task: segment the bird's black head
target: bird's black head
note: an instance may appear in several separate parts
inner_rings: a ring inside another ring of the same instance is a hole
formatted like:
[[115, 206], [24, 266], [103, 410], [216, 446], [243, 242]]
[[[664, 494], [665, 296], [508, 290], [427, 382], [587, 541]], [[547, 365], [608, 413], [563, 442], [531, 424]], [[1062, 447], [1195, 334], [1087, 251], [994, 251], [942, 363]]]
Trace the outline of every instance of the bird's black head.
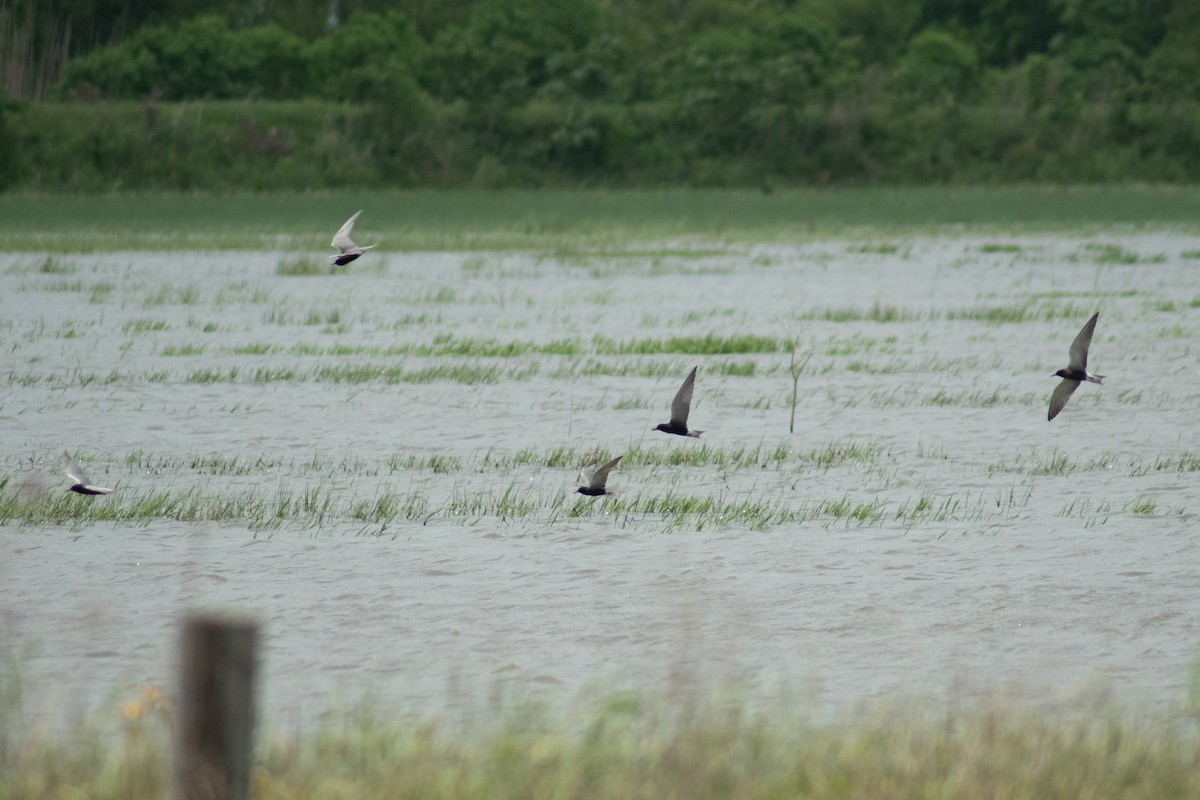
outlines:
[[1055, 373], [1054, 373], [1053, 377], [1058, 377], [1067, 378], [1072, 377], [1068, 373], [1068, 369], [1060, 369]]
[[668, 432], [668, 425], [665, 423], [661, 423], [657, 425], [651, 430]]

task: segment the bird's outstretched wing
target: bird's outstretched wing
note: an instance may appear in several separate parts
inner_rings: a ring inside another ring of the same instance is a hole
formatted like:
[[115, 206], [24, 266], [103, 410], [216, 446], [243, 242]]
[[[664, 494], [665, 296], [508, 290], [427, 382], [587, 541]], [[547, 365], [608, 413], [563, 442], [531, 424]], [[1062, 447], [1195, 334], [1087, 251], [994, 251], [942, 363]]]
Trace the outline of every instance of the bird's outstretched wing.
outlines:
[[1086, 367], [1090, 345], [1098, 319], [1099, 312], [1095, 313], [1083, 327], [1071, 345], [1069, 353], [1069, 369], [1080, 371], [1086, 371]]
[[694, 367], [684, 381], [672, 402], [670, 423], [674, 426], [681, 426], [686, 428], [693, 396], [695, 380], [698, 367]]
[[345, 222], [332, 239], [331, 246], [344, 253], [348, 250], [356, 248], [355, 243], [350, 238], [354, 225], [362, 210], [359, 210]]
[[590, 479], [590, 488], [597, 490], [605, 489], [608, 476], [610, 472], [620, 461], [623, 457], [623, 455], [613, 459], [594, 471], [594, 473]]
[[1052, 420], [1058, 415], [1065, 406], [1073, 393], [1080, 385], [1080, 381], [1068, 378], [1064, 378], [1053, 391], [1050, 401], [1047, 420]]
[[68, 490], [87, 495], [103, 495], [111, 493], [112, 489], [92, 485], [77, 463], [71, 458], [68, 452], [64, 451], [62, 455], [63, 469], [74, 484]]
[[72, 459], [67, 451], [63, 451], [62, 460], [63, 468], [69, 478], [76, 484], [87, 484], [88, 480], [85, 474], [76, 462]]

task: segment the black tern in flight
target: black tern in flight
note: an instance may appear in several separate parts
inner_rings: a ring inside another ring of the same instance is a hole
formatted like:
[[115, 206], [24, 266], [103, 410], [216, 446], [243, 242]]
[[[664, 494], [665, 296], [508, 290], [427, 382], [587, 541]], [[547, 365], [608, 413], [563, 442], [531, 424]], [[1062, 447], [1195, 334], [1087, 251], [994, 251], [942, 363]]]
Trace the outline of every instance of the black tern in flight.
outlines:
[[672, 401], [670, 422], [657, 425], [653, 430], [684, 436], [699, 438], [703, 431], [694, 429], [688, 430], [687, 423], [694, 389], [697, 367], [693, 367]]
[[368, 250], [376, 246], [370, 245], [366, 247], [359, 247], [350, 238], [354, 225], [362, 210], [360, 210], [345, 222], [332, 239], [331, 246], [340, 250], [339, 255], [333, 257], [332, 263], [337, 266], [343, 266], [355, 260]]
[[1100, 384], [1105, 376], [1088, 373], [1086, 369], [1089, 348], [1100, 312], [1096, 312], [1082, 328], [1070, 347], [1068, 368], [1058, 370], [1054, 375], [1063, 379], [1054, 390], [1050, 399], [1048, 420], [1052, 420], [1059, 414], [1082, 381], [1087, 381]]
[[67, 489], [80, 494], [91, 495], [105, 495], [111, 493], [112, 489], [92, 485], [80, 467], [74, 461], [65, 450], [62, 455], [63, 467], [68, 477], [75, 483]]
[[623, 455], [611, 460], [601, 467], [596, 468], [597, 461], [593, 460], [582, 468], [580, 474], [582, 478], [589, 485], [579, 487], [576, 492], [590, 496], [601, 496], [612, 493], [605, 487], [609, 473], [623, 457]]

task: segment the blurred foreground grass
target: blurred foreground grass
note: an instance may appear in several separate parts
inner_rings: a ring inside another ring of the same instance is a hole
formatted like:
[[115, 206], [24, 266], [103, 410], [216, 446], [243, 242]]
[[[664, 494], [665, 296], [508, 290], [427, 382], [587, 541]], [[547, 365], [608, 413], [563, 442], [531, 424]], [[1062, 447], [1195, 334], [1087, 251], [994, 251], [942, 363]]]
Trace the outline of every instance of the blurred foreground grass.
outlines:
[[1159, 186], [818, 188], [777, 191], [663, 189], [659, 190], [403, 191], [324, 193], [246, 193], [224, 194], [138, 193], [104, 195], [0, 193], [0, 251], [60, 252], [209, 249], [310, 250], [325, 254], [334, 231], [352, 212], [365, 209], [354, 234], [360, 243], [378, 243], [381, 250], [448, 250], [617, 246], [682, 237], [727, 240], [795, 240], [834, 234], [845, 236], [867, 227], [874, 237], [893, 229], [963, 226], [979, 230], [1056, 230], [1123, 225], [1165, 225], [1194, 228], [1200, 220], [1200, 187]]
[[[528, 706], [479, 723], [474, 734], [452, 733], [435, 723], [390, 721], [371, 709], [329, 719], [321, 730], [285, 736], [261, 735], [251, 793], [254, 798], [622, 798], [1040, 798], [1179, 798], [1200, 796], [1200, 753], [1193, 720], [1133, 718], [1100, 705], [1068, 719], [993, 703], [970, 711], [933, 711], [920, 703], [861, 713], [846, 721], [815, 725], [798, 712], [777, 709], [752, 715], [736, 703], [686, 709], [665, 717], [634, 694], [608, 696], [567, 719]], [[88, 720], [64, 736], [42, 737], [22, 729], [18, 715], [7, 714], [0, 735], [0, 798], [160, 798], [170, 793], [170, 706], [155, 689], [145, 686], [137, 698], [120, 704], [112, 720]]]

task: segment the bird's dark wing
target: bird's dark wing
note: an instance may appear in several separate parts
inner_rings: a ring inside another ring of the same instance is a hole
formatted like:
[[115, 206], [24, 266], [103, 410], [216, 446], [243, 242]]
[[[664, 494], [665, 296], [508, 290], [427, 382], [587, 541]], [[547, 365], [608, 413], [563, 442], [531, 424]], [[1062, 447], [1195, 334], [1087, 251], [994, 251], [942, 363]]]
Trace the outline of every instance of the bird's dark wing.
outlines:
[[595, 489], [604, 489], [606, 484], [609, 473], [618, 463], [623, 457], [623, 455], [615, 458], [596, 470], [590, 481], [590, 488]]
[[670, 423], [675, 426], [681, 426], [686, 428], [693, 396], [697, 367], [693, 367], [692, 371], [688, 374], [672, 402]]
[[1097, 312], [1085, 324], [1071, 345], [1069, 353], [1069, 366], [1072, 370], [1085, 371], [1087, 362], [1090, 345], [1097, 322], [1099, 312]]
[[1080, 384], [1080, 381], [1068, 378], [1064, 378], [1054, 390], [1050, 400], [1048, 415], [1047, 419], [1052, 420], [1058, 415], [1065, 406], [1073, 393]]

